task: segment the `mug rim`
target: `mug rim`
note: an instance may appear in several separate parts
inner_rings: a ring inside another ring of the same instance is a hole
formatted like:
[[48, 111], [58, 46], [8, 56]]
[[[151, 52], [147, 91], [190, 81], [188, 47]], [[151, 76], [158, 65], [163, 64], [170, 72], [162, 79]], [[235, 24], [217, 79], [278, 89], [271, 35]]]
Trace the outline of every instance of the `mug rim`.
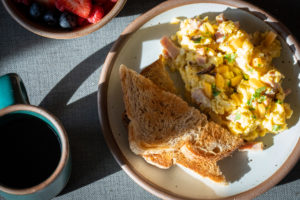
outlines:
[[63, 170], [67, 164], [68, 159], [70, 155], [69, 144], [68, 137], [64, 128], [61, 122], [52, 114], [42, 108], [36, 106], [24, 104], [15, 104], [17, 105], [12, 105], [4, 108], [0, 110], [0, 117], [10, 113], [12, 113], [16, 111], [29, 111], [37, 113], [48, 119], [51, 123], [56, 129], [56, 134], [58, 135], [61, 145], [61, 156], [58, 164], [56, 168], [52, 174], [46, 179], [42, 182], [37, 185], [27, 188], [21, 189], [17, 189], [4, 186], [0, 184], [0, 191], [2, 191], [9, 194], [18, 195], [26, 195], [34, 193], [42, 190], [52, 183], [54, 182], [54, 181], [59, 175]]

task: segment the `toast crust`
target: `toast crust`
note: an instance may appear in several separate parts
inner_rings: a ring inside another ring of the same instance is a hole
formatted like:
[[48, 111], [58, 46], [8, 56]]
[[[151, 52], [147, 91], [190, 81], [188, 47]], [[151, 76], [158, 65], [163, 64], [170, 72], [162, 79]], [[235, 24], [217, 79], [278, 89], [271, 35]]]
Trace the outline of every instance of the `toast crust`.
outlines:
[[226, 129], [215, 123], [207, 120], [207, 117], [198, 110], [190, 106], [179, 97], [174, 94], [167, 91], [170, 87], [169, 85], [164, 89], [159, 86], [160, 82], [156, 81], [156, 79], [152, 80], [156, 73], [162, 72], [161, 61], [156, 61], [141, 73], [149, 77], [149, 79], [139, 74], [123, 65], [120, 66], [120, 74], [124, 98], [126, 113], [129, 120], [128, 129], [128, 138], [131, 150], [136, 154], [142, 156], [147, 162], [160, 168], [166, 169], [176, 164], [184, 168], [191, 170], [195, 173], [219, 183], [227, 183], [216, 162], [227, 156], [243, 144], [243, 140], [233, 135]]

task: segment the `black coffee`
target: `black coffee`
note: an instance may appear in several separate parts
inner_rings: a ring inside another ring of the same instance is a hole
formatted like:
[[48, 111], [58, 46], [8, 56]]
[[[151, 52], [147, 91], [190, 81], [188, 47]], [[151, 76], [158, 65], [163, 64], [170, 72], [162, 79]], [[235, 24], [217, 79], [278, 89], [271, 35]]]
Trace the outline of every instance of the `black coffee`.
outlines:
[[47, 179], [55, 170], [58, 165], [61, 155], [60, 143], [55, 132], [49, 125], [39, 118], [30, 115], [22, 114], [10, 114], [0, 118], [0, 185], [19, 189], [31, 187], [37, 185]]

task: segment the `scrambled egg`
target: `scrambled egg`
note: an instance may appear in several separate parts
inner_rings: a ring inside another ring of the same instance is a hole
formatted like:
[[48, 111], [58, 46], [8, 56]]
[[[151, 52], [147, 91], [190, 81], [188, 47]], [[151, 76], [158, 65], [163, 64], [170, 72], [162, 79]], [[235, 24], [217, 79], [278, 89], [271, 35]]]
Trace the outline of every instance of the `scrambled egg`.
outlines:
[[239, 27], [239, 22], [227, 21], [222, 14], [216, 17], [216, 21], [210, 22], [207, 17], [203, 18], [197, 17], [184, 20], [180, 22], [180, 28], [178, 32], [170, 38], [172, 42], [179, 50], [177, 55], [172, 57], [168, 53], [168, 47], [164, 53], [165, 62], [171, 69], [179, 71], [192, 102], [196, 103], [202, 111], [207, 113], [217, 122], [227, 126], [232, 133], [239, 135], [244, 139], [250, 141], [267, 133], [277, 133], [287, 129], [286, 119], [290, 118], [293, 112], [288, 104], [284, 102], [286, 94], [282, 88], [281, 83], [284, 77], [272, 64], [272, 59], [280, 56], [281, 45], [274, 32], [268, 31], [263, 33], [259, 32], [250, 35]]

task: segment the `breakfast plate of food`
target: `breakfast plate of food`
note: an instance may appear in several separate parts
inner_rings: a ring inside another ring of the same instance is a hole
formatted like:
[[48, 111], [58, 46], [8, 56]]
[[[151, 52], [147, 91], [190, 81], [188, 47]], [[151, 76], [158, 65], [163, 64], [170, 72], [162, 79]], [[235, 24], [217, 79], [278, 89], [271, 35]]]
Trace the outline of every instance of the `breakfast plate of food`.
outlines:
[[162, 3], [138, 18], [125, 29], [109, 53], [102, 69], [99, 85], [98, 98], [99, 116], [103, 134], [112, 153], [122, 168], [129, 176], [146, 190], [163, 199], [230, 199], [235, 198], [250, 199], [266, 191], [280, 181], [298, 161], [300, 154], [299, 108], [296, 103], [300, 101], [299, 84], [299, 46], [291, 33], [274, 18], [264, 11], [250, 4], [240, 1], [227, 1], [175, 0]]

